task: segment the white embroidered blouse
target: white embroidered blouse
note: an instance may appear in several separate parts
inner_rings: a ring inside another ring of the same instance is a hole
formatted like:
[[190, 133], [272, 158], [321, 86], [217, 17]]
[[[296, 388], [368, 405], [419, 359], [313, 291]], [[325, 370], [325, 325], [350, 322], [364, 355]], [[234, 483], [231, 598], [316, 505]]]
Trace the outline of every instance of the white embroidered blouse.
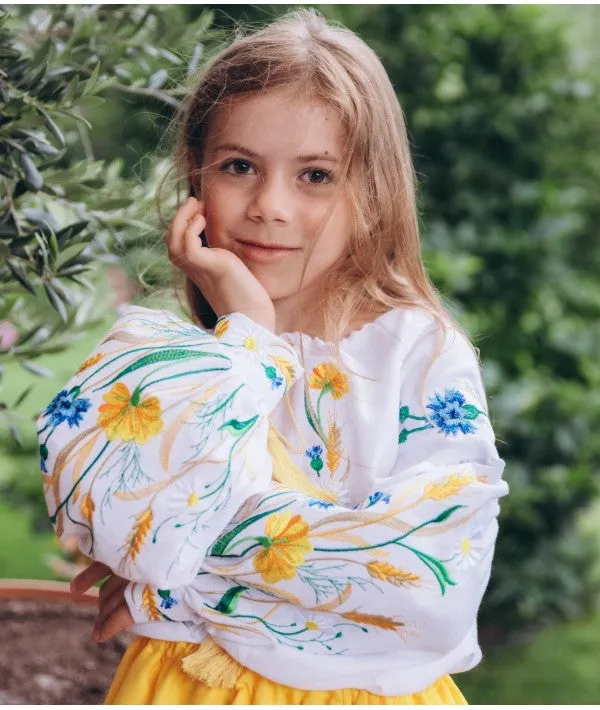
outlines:
[[[240, 312], [220, 318], [214, 332], [204, 331], [169, 312], [130, 306], [37, 420], [44, 489], [50, 517], [60, 538], [78, 536], [82, 551], [131, 581], [125, 595], [135, 621], [134, 633], [156, 638], [199, 642], [209, 635], [237, 661], [273, 681], [303, 689], [356, 688], [387, 696], [420, 692], [444, 674], [469, 670], [480, 661], [476, 615], [489, 579], [498, 527], [499, 499], [507, 493], [476, 357], [464, 337], [451, 328], [444, 334], [423, 309], [394, 309], [342, 341], [343, 362], [336, 362], [331, 344], [296, 333], [274, 335]], [[304, 337], [304, 369], [299, 360], [300, 337]]]

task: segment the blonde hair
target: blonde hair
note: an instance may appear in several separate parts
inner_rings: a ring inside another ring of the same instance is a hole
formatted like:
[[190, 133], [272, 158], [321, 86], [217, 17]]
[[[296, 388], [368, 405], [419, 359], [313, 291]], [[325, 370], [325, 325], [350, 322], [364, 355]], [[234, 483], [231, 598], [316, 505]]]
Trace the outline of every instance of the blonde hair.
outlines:
[[[416, 198], [416, 181], [403, 114], [388, 75], [376, 54], [355, 34], [346, 28], [328, 23], [315, 9], [303, 9], [289, 13], [265, 27], [246, 36], [239, 36], [204, 68], [202, 75], [183, 103], [179, 117], [181, 127], [175, 153], [175, 166], [182, 178], [190, 182], [201, 170], [204, 141], [212, 112], [226, 100], [251, 93], [290, 89], [324, 102], [336, 112], [345, 128], [348, 146], [341, 175], [351, 205], [354, 228], [348, 238], [347, 253], [331, 269], [322, 295], [323, 337], [333, 344], [339, 358], [339, 346], [354, 319], [364, 313], [378, 315], [392, 309], [419, 307], [429, 312], [440, 325], [443, 335], [449, 323], [462, 332], [446, 310], [437, 291], [426, 274], [421, 255]], [[186, 278], [185, 293], [194, 320], [204, 328], [214, 328], [216, 316], [194, 283]]]

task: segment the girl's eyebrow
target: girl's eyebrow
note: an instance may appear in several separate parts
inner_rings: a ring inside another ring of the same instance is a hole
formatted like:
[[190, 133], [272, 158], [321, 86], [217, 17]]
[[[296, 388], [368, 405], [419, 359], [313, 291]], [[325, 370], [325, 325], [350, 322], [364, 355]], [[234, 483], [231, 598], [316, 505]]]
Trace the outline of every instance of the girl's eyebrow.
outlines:
[[[257, 153], [239, 144], [231, 143], [224, 143], [218, 145], [214, 150], [215, 153], [220, 152], [237, 152], [254, 159], [261, 157]], [[327, 153], [323, 153], [321, 154], [315, 154], [299, 156], [295, 159], [298, 162], [306, 163], [318, 161], [325, 161], [333, 163], [338, 163], [339, 161], [336, 157]]]

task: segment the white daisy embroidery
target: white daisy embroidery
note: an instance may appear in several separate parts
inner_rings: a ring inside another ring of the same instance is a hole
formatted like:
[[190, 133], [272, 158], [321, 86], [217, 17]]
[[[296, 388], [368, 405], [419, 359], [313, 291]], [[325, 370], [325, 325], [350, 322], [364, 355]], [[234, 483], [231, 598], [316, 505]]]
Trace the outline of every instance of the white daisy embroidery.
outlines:
[[482, 549], [483, 545], [481, 531], [469, 531], [455, 544], [455, 554], [452, 559], [460, 570], [468, 570], [474, 568], [479, 562], [482, 556]]

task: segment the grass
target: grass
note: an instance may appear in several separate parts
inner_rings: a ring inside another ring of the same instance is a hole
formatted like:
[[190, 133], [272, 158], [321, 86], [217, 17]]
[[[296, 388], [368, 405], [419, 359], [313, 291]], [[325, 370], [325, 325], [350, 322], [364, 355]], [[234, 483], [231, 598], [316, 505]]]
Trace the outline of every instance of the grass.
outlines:
[[32, 530], [32, 522], [29, 516], [20, 510], [16, 510], [0, 501], [0, 577], [5, 578], [32, 579], [58, 579], [44, 561], [45, 555], [58, 555], [59, 549], [56, 537], [51, 533], [36, 535]]
[[544, 632], [528, 644], [518, 648], [504, 649], [490, 654], [479, 666], [469, 673], [456, 675], [455, 680], [470, 704], [600, 704], [600, 678], [598, 656], [600, 648], [600, 613], [585, 620], [565, 623], [558, 627]]

